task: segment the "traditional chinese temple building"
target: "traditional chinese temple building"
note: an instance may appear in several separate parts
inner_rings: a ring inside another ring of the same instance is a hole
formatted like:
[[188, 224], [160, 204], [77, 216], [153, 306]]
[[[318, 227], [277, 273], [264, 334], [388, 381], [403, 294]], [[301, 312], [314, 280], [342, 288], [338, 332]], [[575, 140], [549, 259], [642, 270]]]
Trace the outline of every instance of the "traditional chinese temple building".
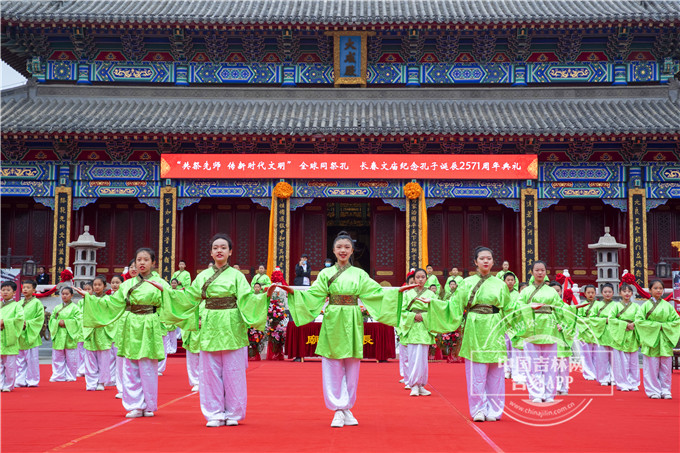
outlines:
[[578, 282], [596, 281], [595, 255], [586, 246], [597, 241], [607, 225], [617, 240], [628, 245], [620, 260], [644, 285], [661, 258], [677, 256], [670, 242], [680, 240], [680, 26], [680, 2], [596, 0], [498, 1], [407, 0], [45, 1], [2, 1], [1, 59], [30, 79], [26, 86], [2, 92], [2, 254], [31, 255], [56, 275], [71, 262], [68, 246], [89, 224], [91, 234], [108, 246], [98, 252], [98, 271], [109, 276], [122, 270], [140, 245], [160, 249], [160, 269], [166, 278], [181, 258], [193, 273], [209, 265], [209, 239], [216, 231], [228, 232], [234, 240], [233, 261], [247, 274], [266, 260], [284, 267], [288, 280], [301, 253], [308, 254], [313, 269], [320, 270], [338, 230], [349, 230], [357, 240], [356, 262], [383, 284], [401, 285], [408, 266], [431, 263], [441, 275], [453, 266], [471, 271], [473, 247], [486, 244], [520, 274], [533, 259], [547, 259], [551, 274], [568, 268]]

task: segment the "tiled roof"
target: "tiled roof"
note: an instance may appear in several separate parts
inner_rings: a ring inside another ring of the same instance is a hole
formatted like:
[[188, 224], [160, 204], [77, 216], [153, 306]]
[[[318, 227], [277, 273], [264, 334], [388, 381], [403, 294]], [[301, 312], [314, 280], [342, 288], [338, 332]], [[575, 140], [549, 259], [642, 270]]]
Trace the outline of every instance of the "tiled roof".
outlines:
[[168, 89], [139, 89], [67, 87], [38, 87], [38, 93], [28, 94], [37, 89], [29, 87], [2, 94], [2, 132], [134, 133], [243, 134], [283, 134], [306, 135], [323, 134], [376, 135], [399, 134], [490, 134], [513, 135], [590, 134], [680, 134], [680, 101], [668, 95], [678, 89], [665, 87], [592, 89], [538, 90], [535, 94], [530, 88], [497, 90], [471, 90], [450, 95], [438, 90], [324, 90], [311, 92], [307, 90], [276, 90], [262, 94], [262, 90], [221, 90], [194, 88], [187, 91]]
[[226, 24], [234, 25], [291, 23], [300, 24], [332, 24], [472, 23], [627, 21], [652, 20], [656, 21], [677, 20], [680, 15], [680, 2], [676, 0], [650, 0], [644, 1], [622, 0], [430, 0], [194, 0], [67, 0], [58, 1], [22, 0], [2, 2], [2, 19], [27, 22], [36, 21], [88, 23], [171, 23]]

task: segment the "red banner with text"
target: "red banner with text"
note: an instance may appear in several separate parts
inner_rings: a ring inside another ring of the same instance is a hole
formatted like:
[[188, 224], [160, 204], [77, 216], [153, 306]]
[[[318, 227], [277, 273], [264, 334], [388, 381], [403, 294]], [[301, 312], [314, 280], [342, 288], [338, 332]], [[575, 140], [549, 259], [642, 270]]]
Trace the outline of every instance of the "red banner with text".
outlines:
[[538, 155], [443, 155], [431, 154], [409, 155], [395, 154], [373, 155], [349, 154], [161, 154], [161, 177], [176, 179], [275, 179], [279, 178], [292, 179], [474, 179], [482, 180], [497, 179], [536, 179], [538, 170]]

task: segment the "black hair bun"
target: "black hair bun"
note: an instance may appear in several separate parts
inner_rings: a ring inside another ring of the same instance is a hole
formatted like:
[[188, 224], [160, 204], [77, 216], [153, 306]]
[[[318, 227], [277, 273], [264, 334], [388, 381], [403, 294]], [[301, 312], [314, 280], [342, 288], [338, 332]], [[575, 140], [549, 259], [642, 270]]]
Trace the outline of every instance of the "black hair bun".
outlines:
[[347, 237], [351, 238], [351, 237], [348, 232], [347, 232], [343, 230], [339, 232], [336, 237], [338, 238], [343, 237]]

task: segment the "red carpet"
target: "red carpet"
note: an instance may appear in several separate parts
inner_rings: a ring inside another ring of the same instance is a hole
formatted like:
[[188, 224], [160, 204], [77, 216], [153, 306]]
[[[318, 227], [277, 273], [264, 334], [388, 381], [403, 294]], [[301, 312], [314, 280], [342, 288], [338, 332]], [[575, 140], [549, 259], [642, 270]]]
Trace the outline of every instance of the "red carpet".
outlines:
[[[643, 392], [629, 393], [615, 392], [613, 396], [581, 397], [578, 393], [611, 391], [579, 377], [563, 402], [591, 401], [582, 412], [567, 422], [549, 427], [529, 426], [505, 417], [501, 422], [472, 424], [469, 420], [463, 364], [430, 363], [431, 397], [411, 398], [398, 382], [397, 363], [362, 362], [358, 401], [353, 411], [361, 426], [336, 429], [328, 427], [333, 414], [324, 407], [321, 389], [320, 362], [251, 362], [248, 372], [249, 401], [247, 419], [238, 427], [206, 428], [198, 403], [198, 394], [190, 394], [183, 358], [171, 358], [165, 375], [159, 378], [159, 410], [156, 417], [128, 420], [113, 388], [103, 392], [85, 392], [83, 377], [75, 383], [49, 383], [50, 366], [41, 366], [42, 380], [40, 388], [20, 389], [1, 395], [2, 452], [53, 451], [150, 451], [247, 451], [251, 452], [270, 451], [416, 452], [487, 451], [679, 451], [680, 372], [673, 375], [674, 400], [649, 400]], [[523, 397], [509, 397], [506, 403], [519, 400]]]

